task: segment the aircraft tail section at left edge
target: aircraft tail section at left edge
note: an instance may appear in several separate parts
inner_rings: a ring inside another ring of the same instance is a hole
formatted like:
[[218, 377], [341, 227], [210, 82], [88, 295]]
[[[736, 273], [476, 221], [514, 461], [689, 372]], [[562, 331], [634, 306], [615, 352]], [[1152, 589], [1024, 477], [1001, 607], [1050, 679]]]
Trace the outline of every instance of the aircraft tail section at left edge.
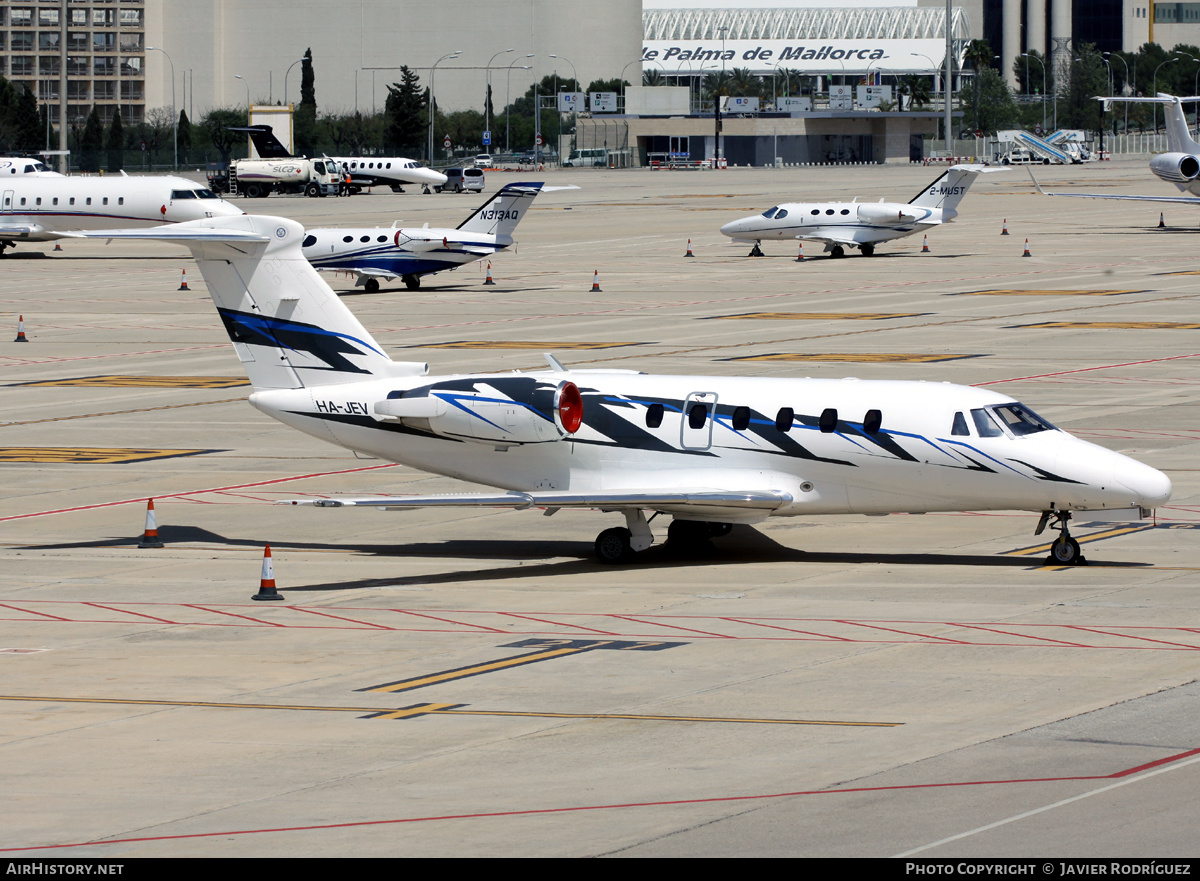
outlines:
[[96, 238], [148, 239], [173, 242], [189, 246], [236, 352], [255, 390], [307, 388], [377, 378], [424, 375], [429, 365], [415, 362], [393, 362], [300, 252], [305, 228], [290, 219], [258, 215], [239, 215], [133, 230], [108, 230], [84, 234]]

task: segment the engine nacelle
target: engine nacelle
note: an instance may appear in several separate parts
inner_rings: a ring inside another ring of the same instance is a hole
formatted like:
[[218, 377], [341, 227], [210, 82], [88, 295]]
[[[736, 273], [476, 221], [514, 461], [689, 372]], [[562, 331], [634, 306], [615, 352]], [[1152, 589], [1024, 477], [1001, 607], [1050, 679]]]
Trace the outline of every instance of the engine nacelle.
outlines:
[[[565, 381], [557, 384], [537, 382], [532, 389], [522, 387], [521, 400], [515, 400], [486, 382], [475, 381], [468, 390], [456, 383], [434, 385], [403, 396], [378, 402], [374, 406], [374, 418], [384, 422], [398, 422], [415, 429], [450, 438], [499, 446], [555, 442], [573, 435], [582, 426], [583, 398], [574, 382]], [[503, 387], [507, 381], [501, 380], [496, 385]]]
[[858, 208], [858, 218], [863, 222], [888, 225], [897, 225], [914, 221], [918, 218], [909, 206], [892, 203], [859, 203]]
[[1174, 183], [1186, 183], [1200, 176], [1200, 159], [1194, 155], [1186, 153], [1173, 152], [1156, 155], [1149, 163], [1151, 171], [1158, 177], [1163, 180]]

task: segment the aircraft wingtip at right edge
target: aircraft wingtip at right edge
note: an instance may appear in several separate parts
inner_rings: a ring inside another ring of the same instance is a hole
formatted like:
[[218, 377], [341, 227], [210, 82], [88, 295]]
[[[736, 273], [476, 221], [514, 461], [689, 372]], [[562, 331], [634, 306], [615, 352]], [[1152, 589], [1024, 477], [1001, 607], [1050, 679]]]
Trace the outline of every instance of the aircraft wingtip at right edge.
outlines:
[[1032, 168], [1026, 168], [1029, 174], [1033, 183], [1039, 194], [1044, 195], [1054, 195], [1045, 192], [1041, 187], [1039, 183], [1033, 173]]

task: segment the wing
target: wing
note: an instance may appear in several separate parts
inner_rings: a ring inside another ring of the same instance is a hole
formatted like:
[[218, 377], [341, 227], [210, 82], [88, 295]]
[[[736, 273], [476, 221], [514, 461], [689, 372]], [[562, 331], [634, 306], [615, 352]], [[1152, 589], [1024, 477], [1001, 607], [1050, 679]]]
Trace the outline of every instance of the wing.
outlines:
[[276, 502], [282, 504], [335, 508], [344, 507], [370, 507], [399, 510], [432, 507], [487, 507], [521, 509], [542, 508], [552, 510], [564, 508], [611, 510], [644, 509], [698, 516], [720, 516], [745, 520], [760, 519], [792, 501], [792, 495], [779, 491], [757, 491], [737, 492], [700, 488], [683, 491], [679, 489], [611, 492], [539, 492], [467, 493], [418, 496], [298, 499]]
[[1140, 201], [1187, 204], [1200, 204], [1200, 197], [1170, 196], [1119, 195], [1113, 194], [1047, 192], [1042, 189], [1031, 169], [1027, 169], [1036, 188], [1040, 194], [1048, 196], [1058, 196], [1115, 200]]

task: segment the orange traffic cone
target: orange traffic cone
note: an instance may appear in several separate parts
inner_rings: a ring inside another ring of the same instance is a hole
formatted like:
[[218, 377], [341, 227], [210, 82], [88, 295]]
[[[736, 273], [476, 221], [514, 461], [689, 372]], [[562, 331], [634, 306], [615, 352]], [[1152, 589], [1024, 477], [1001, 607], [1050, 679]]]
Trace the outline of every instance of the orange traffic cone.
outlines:
[[159, 540], [156, 517], [153, 499], [148, 499], [143, 537], [139, 543], [137, 548], [160, 548], [164, 547], [163, 543]]
[[186, 268], [182, 272], [182, 278], [180, 287], [177, 289], [180, 291], [189, 291], [190, 289], [188, 285], [186, 274]]
[[264, 549], [264, 553], [259, 592], [251, 597], [254, 601], [275, 601], [284, 599], [277, 591], [274, 577], [271, 550], [268, 543]]
[[599, 279], [598, 270], [594, 270], [594, 277], [591, 289], [591, 292], [602, 292], [599, 284]]
[[23, 315], [19, 316], [17, 334], [14, 342], [20, 343], [24, 343], [28, 342], [24, 330]]
[[491, 272], [491, 265], [488, 261], [487, 268], [486, 278], [483, 284], [486, 285], [495, 285], [495, 282], [493, 280]]
[[1160, 211], [1160, 219], [1157, 228], [1161, 229], [1165, 229], [1164, 215]]
[[53, 250], [57, 252], [62, 252], [63, 250], [59, 241], [56, 239]]
[[693, 258], [694, 256], [689, 238], [687, 242], [687, 250], [685, 256], [687, 258]]
[[798, 256], [795, 262], [804, 262], [805, 258], [803, 252], [803, 242], [799, 242], [799, 247]]
[[1002, 229], [1001, 236], [1008, 236], [1009, 234], [1007, 228], [1007, 224], [1006, 219], [1004, 219]]
[[923, 245], [920, 253], [930, 253], [930, 250], [928, 246], [928, 241], [927, 235], [923, 237]]
[[1025, 240], [1024, 251], [1022, 255], [1024, 257], [1031, 257], [1029, 246], [1029, 241], [1027, 237]]

